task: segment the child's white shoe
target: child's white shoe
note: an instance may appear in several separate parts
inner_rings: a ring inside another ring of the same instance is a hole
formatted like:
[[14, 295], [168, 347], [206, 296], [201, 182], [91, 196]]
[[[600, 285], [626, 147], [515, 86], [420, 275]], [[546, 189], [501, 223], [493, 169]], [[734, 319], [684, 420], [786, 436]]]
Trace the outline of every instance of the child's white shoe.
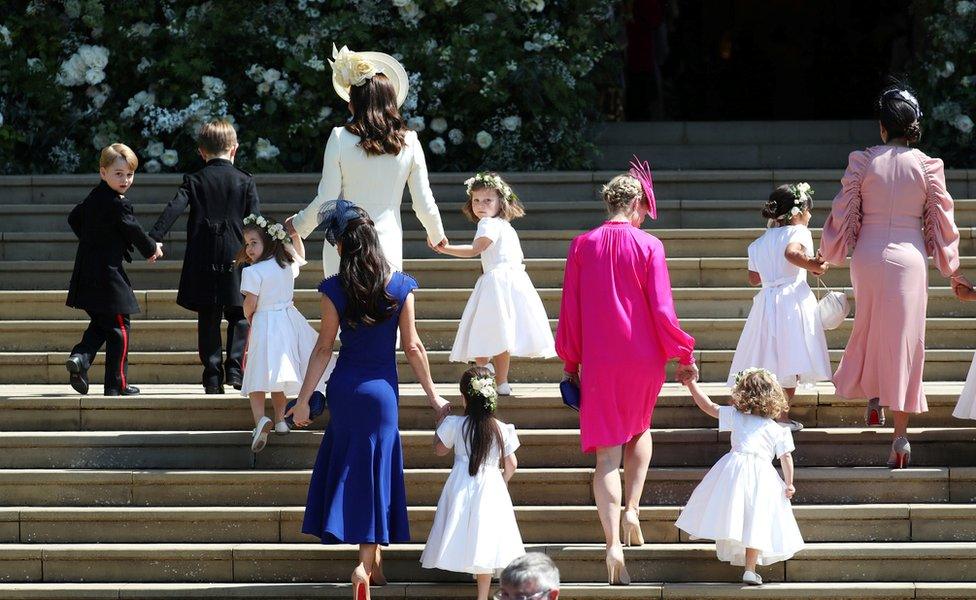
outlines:
[[752, 571], [744, 571], [742, 578], [742, 582], [747, 585], [756, 586], [763, 585], [763, 581], [761, 577], [756, 573]]
[[275, 433], [281, 435], [290, 433], [290, 429], [285, 421], [280, 421], [276, 423], [274, 429]]
[[273, 425], [272, 420], [265, 416], [261, 418], [252, 433], [252, 437], [251, 448], [252, 452], [257, 453], [261, 451], [266, 446], [269, 433]]
[[490, 362], [486, 364], [484, 368], [486, 368], [494, 378], [495, 373], [495, 369], [492, 363], [491, 364]]
[[504, 396], [508, 396], [512, 394], [511, 388], [508, 382], [497, 385], [497, 394]]

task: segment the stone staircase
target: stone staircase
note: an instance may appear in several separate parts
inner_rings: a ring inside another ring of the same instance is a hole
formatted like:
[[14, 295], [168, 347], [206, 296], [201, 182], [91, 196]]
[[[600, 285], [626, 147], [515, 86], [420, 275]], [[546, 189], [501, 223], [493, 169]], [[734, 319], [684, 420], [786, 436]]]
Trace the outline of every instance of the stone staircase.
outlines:
[[[0, 178], [0, 455], [0, 599], [280, 599], [348, 597], [354, 547], [323, 547], [299, 532], [307, 482], [325, 418], [308, 430], [273, 437], [264, 453], [249, 452], [250, 413], [245, 400], [234, 395], [204, 396], [199, 386], [193, 315], [175, 305], [175, 289], [185, 236], [177, 225], [159, 265], [134, 264], [129, 271], [144, 311], [133, 322], [130, 379], [145, 390], [139, 397], [78, 396], [67, 385], [63, 361], [86, 322], [63, 304], [75, 244], [65, 222], [66, 213], [94, 181], [90, 176]], [[809, 547], [792, 560], [760, 570], [769, 585], [749, 590], [736, 585], [740, 571], [716, 561], [712, 545], [690, 540], [673, 526], [679, 510], [703, 474], [729, 446], [680, 386], [667, 383], [654, 415], [655, 452], [641, 504], [646, 546], [626, 549], [628, 567], [637, 585], [607, 588], [600, 531], [590, 487], [593, 457], [579, 452], [576, 414], [562, 407], [555, 384], [561, 368], [556, 361], [514, 361], [514, 397], [501, 401], [500, 417], [516, 424], [521, 435], [520, 468], [510, 487], [527, 547], [550, 554], [561, 567], [564, 598], [787, 598], [956, 599], [976, 597], [976, 428], [950, 417], [976, 347], [976, 304], [957, 303], [940, 275], [932, 274], [926, 388], [932, 411], [912, 421], [913, 468], [895, 472], [883, 468], [890, 430], [867, 430], [860, 424], [863, 402], [838, 399], [829, 383], [796, 395], [793, 414], [808, 427], [797, 435], [795, 512]], [[745, 246], [760, 233], [757, 207], [775, 183], [809, 180], [817, 192], [817, 225], [838, 186], [839, 170], [656, 171], [660, 219], [649, 226], [665, 241], [681, 324], [695, 336], [705, 386], [720, 404], [729, 401], [723, 382], [754, 291], [745, 286]], [[451, 460], [430, 453], [431, 417], [409, 369], [402, 368], [401, 422], [413, 540], [385, 553], [391, 586], [373, 589], [376, 598], [472, 598], [475, 589], [466, 576], [420, 569], [418, 561]], [[509, 180], [528, 205], [529, 217], [517, 223], [530, 270], [555, 326], [565, 252], [569, 239], [603, 218], [596, 191], [613, 173], [514, 173]], [[405, 211], [407, 270], [419, 279], [418, 316], [441, 394], [458, 403], [456, 381], [464, 366], [446, 361], [459, 316], [480, 268], [477, 262], [431, 256], [408, 206]], [[257, 177], [265, 213], [285, 217], [313, 196], [317, 175], [268, 175]], [[948, 188], [956, 197], [965, 257], [976, 253], [976, 171], [951, 171]], [[179, 177], [140, 175], [131, 195], [143, 224], [149, 226], [178, 184]], [[474, 230], [459, 217], [463, 175], [437, 174], [433, 182], [452, 239], [467, 239]], [[319, 262], [304, 268], [295, 303], [317, 326]], [[849, 323], [827, 336], [836, 361], [849, 333]], [[839, 267], [826, 276], [832, 287], [849, 287], [848, 270]], [[678, 141], [702, 134], [686, 123]], [[313, 258], [322, 239], [317, 234], [309, 245]]]

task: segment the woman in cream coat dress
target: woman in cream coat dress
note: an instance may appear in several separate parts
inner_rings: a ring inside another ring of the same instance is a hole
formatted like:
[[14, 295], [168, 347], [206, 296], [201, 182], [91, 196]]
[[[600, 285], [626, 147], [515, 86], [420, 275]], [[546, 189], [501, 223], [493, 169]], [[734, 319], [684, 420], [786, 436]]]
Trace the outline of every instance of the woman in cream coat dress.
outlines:
[[[416, 133], [406, 129], [398, 108], [407, 97], [408, 77], [402, 65], [390, 56], [375, 52], [351, 52], [344, 46], [341, 51], [333, 50], [333, 85], [340, 97], [348, 101], [353, 118], [346, 126], [333, 129], [325, 149], [322, 176], [315, 199], [305, 209], [285, 221], [290, 231], [292, 227], [305, 239], [320, 223], [319, 212], [324, 203], [341, 197], [353, 202], [367, 211], [374, 222], [384, 254], [393, 269], [403, 271], [403, 238], [400, 208], [404, 187], [409, 186], [413, 210], [426, 230], [430, 246], [447, 243], [440, 215], [430, 188], [424, 152]], [[335, 248], [324, 242], [323, 253], [323, 269], [326, 277], [338, 273], [339, 257]], [[368, 140], [356, 132], [369, 132]]]

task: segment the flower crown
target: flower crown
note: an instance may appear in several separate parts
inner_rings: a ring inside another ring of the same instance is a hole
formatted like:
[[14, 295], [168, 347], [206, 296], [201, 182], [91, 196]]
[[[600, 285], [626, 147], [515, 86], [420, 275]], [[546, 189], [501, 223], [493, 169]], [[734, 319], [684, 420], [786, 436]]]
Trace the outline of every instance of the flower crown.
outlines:
[[498, 394], [495, 385], [495, 381], [492, 376], [480, 377], [475, 376], [471, 378], [468, 392], [471, 397], [478, 396], [483, 400], [483, 407], [490, 412], [494, 412], [497, 407]]
[[758, 373], [764, 374], [771, 378], [773, 381], [777, 381], [775, 374], [768, 370], [763, 368], [748, 368], [738, 372], [733, 376], [735, 385], [738, 386], [745, 378], [747, 376], [751, 374]]
[[338, 83], [344, 87], [361, 86], [369, 79], [376, 75], [378, 71], [373, 63], [361, 55], [350, 50], [345, 46], [338, 50], [333, 43], [333, 57], [329, 62]]
[[279, 223], [267, 218], [252, 213], [243, 219], [244, 226], [255, 225], [265, 231], [272, 239], [285, 243], [291, 243], [290, 237], [284, 227]]
[[805, 182], [800, 182], [789, 186], [789, 190], [794, 197], [794, 206], [789, 212], [779, 217], [779, 219], [791, 218], [800, 214], [808, 203], [811, 202], [814, 192], [809, 184]]
[[518, 201], [518, 197], [507, 183], [498, 175], [488, 172], [479, 172], [474, 176], [464, 181], [467, 194], [470, 196], [473, 186], [477, 183], [481, 183], [484, 187], [497, 190], [500, 194], [504, 202], [513, 202]]

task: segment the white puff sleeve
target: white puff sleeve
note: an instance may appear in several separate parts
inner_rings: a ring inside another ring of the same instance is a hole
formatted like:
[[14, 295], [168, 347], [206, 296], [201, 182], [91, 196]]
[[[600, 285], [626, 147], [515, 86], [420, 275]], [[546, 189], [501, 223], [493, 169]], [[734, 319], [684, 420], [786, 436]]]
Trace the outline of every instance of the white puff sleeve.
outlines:
[[503, 457], [513, 454], [520, 446], [520, 442], [516, 433], [515, 426], [511, 424], [502, 424], [504, 446], [502, 454]]
[[262, 277], [260, 273], [260, 269], [254, 264], [243, 269], [241, 279], [241, 294], [248, 293], [259, 296], [262, 282]]
[[436, 436], [443, 445], [448, 448], [453, 448], [455, 444], [458, 433], [460, 429], [463, 418], [456, 416], [448, 416], [441, 422], [436, 431]]
[[482, 237], [490, 239], [493, 243], [498, 241], [501, 234], [502, 224], [499, 218], [490, 218], [486, 217], [481, 219], [478, 224], [477, 230], [475, 235], [475, 239], [482, 238]]
[[734, 427], [734, 423], [738, 412], [733, 406], [721, 406], [719, 409], [719, 432], [732, 431]]
[[788, 427], [775, 426], [779, 431], [779, 436], [774, 447], [774, 454], [776, 457], [780, 457], [795, 450], [795, 446], [793, 440], [791, 432]]

